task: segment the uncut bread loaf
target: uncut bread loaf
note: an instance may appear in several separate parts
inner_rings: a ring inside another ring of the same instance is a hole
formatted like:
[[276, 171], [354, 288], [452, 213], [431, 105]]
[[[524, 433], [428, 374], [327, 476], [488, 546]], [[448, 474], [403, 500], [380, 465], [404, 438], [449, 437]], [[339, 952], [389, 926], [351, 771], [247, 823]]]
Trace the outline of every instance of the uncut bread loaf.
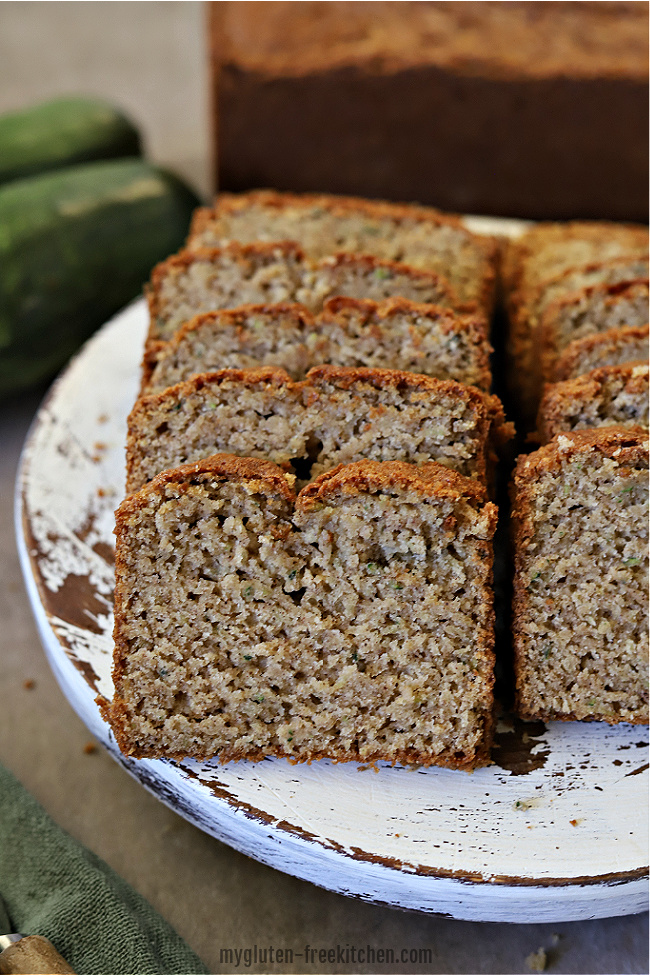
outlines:
[[517, 710], [524, 719], [568, 719], [642, 723], [648, 722], [648, 447], [646, 431], [610, 427], [562, 434], [538, 450], [519, 459], [514, 477], [512, 514], [514, 529], [515, 568], [513, 616]]
[[220, 193], [212, 208], [200, 208], [195, 212], [187, 247], [221, 247], [232, 241], [247, 243], [291, 240], [298, 244], [308, 257], [318, 260], [336, 253], [369, 254], [381, 259], [401, 263], [421, 270], [434, 272], [446, 280], [461, 301], [474, 304], [489, 317], [495, 298], [497, 246], [495, 240], [472, 233], [458, 217], [427, 207], [324, 194], [279, 193], [271, 190], [258, 190], [240, 194]]
[[603, 367], [576, 378], [548, 385], [539, 408], [537, 426], [540, 443], [551, 441], [559, 432], [615, 425], [648, 428], [648, 362], [642, 363]]
[[377, 300], [398, 296], [421, 302], [437, 304], [462, 311], [466, 308], [444, 279], [435, 273], [416, 269], [404, 264], [379, 259], [368, 255], [340, 254], [314, 261], [306, 257], [301, 249], [292, 242], [262, 243], [247, 244], [231, 243], [221, 248], [185, 250], [157, 265], [152, 272], [148, 293], [150, 320], [148, 342], [167, 341], [181, 325], [197, 314], [246, 304], [288, 302], [300, 302], [312, 312], [320, 311], [326, 299], [339, 295]]
[[488, 391], [491, 385], [490, 346], [485, 319], [478, 316], [459, 315], [452, 311], [435, 305], [416, 303], [403, 298], [392, 298], [380, 301], [339, 297], [326, 301], [322, 312], [314, 317], [304, 306], [295, 304], [251, 305], [199, 315], [184, 324], [167, 343], [158, 346], [153, 357], [145, 357], [142, 391], [157, 392], [200, 373], [226, 368], [249, 368], [271, 366], [285, 369], [293, 379], [302, 379], [310, 367], [323, 363], [351, 367], [388, 368], [455, 380]]
[[422, 471], [406, 464], [365, 462], [341, 467], [317, 480], [295, 499], [288, 475], [267, 461], [222, 455], [166, 472], [123, 502], [117, 513], [114, 698], [105, 711], [123, 753], [134, 756], [231, 760], [284, 756], [292, 760], [383, 761], [470, 769], [488, 762], [493, 716], [493, 672], [492, 543], [497, 514], [478, 483], [434, 464]]
[[646, 220], [648, 208], [648, 7], [646, 3], [608, 2], [550, 3], [429, 0], [422, 2], [277, 2], [269, 3], [212, 2], [210, 6], [215, 185], [233, 191], [263, 185], [283, 189], [348, 193], [420, 201], [460, 212], [540, 219], [594, 218]]
[[364, 459], [397, 460], [420, 464], [435, 460], [464, 474], [486, 480], [499, 439], [509, 435], [498, 400], [464, 384], [398, 371], [322, 366], [311, 369], [305, 380], [295, 383], [282, 369], [226, 370], [197, 376], [161, 392], [139, 398], [128, 419], [127, 450], [127, 493], [136, 490], [161, 471], [220, 452], [266, 458], [299, 474], [304, 480], [338, 464]]
[[647, 362], [649, 358], [649, 330], [647, 324], [641, 327], [635, 326], [610, 329], [602, 333], [575, 340], [567, 345], [564, 351], [557, 359], [552, 380], [559, 381], [573, 378], [600, 367], [624, 364], [628, 362]]

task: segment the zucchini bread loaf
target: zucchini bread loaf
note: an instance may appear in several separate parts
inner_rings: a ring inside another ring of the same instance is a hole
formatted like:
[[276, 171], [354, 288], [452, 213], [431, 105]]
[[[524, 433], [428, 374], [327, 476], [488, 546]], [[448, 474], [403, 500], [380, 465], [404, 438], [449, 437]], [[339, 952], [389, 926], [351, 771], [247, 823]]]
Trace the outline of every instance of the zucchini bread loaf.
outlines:
[[514, 603], [513, 613], [517, 707], [523, 719], [590, 719], [611, 722], [648, 722], [648, 444], [646, 431], [616, 427], [559, 434], [553, 441], [518, 461], [513, 484], [513, 515], [515, 558]]
[[421, 201], [457, 211], [541, 219], [603, 216], [617, 220], [645, 220], [648, 206], [648, 7], [646, 3], [608, 2], [422, 2], [276, 2], [270, 3], [211, 2], [210, 6], [216, 181], [221, 188], [239, 190], [262, 185], [283, 189], [331, 191]]
[[434, 460], [485, 482], [494, 459], [492, 454], [509, 432], [498, 399], [461, 384], [399, 371], [320, 366], [311, 370], [304, 381], [293, 382], [285, 371], [266, 368], [255, 370], [226, 370], [198, 376], [158, 393], [140, 397], [129, 416], [127, 443], [127, 493], [136, 490], [161, 471], [220, 452], [266, 458], [296, 472], [305, 480], [334, 466], [366, 458], [424, 463]]
[[547, 442], [560, 432], [588, 428], [616, 425], [648, 428], [648, 363], [643, 363], [604, 367], [573, 379], [548, 385], [540, 405], [537, 424], [538, 435], [541, 443]]
[[226, 368], [247, 368], [271, 366], [285, 369], [293, 379], [302, 379], [310, 367], [325, 363], [348, 367], [386, 368], [420, 373], [442, 379], [451, 379], [488, 391], [491, 385], [490, 346], [485, 319], [478, 316], [458, 315], [452, 311], [435, 305], [415, 303], [404, 298], [392, 298], [382, 301], [337, 297], [326, 301], [322, 312], [315, 316], [299, 304], [251, 305], [197, 315], [183, 325], [168, 342], [158, 346], [153, 356], [144, 360], [142, 391], [157, 392], [200, 373]]
[[290, 476], [267, 461], [222, 455], [166, 472], [123, 502], [117, 513], [114, 698], [106, 712], [121, 748], [127, 755], [258, 760], [271, 754], [305, 762], [316, 758], [411, 763], [469, 769], [488, 762], [493, 706], [492, 540], [497, 517], [480, 484], [434, 464], [421, 471], [407, 464], [364, 462], [335, 469], [294, 497]]
[[293, 241], [299, 245], [308, 257], [317, 260], [336, 253], [369, 254], [381, 259], [402, 263], [421, 270], [434, 272], [446, 280], [461, 301], [474, 304], [489, 317], [494, 303], [496, 280], [496, 242], [490, 238], [472, 233], [459, 218], [431, 208], [333, 195], [281, 193], [264, 189], [238, 194], [221, 193], [212, 208], [200, 208], [195, 212], [187, 247], [221, 247], [234, 240], [241, 243]]

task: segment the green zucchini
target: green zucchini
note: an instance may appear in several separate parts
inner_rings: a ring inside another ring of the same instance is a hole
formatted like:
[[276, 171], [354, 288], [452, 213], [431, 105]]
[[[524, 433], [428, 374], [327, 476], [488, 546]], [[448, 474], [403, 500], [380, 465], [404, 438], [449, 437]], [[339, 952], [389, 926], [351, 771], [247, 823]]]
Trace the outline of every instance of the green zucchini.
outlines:
[[0, 185], [0, 397], [50, 378], [93, 331], [140, 293], [154, 265], [184, 244], [193, 208], [199, 203], [193, 192], [172, 175], [139, 159], [91, 163]]
[[0, 116], [0, 183], [93, 160], [139, 156], [141, 152], [139, 133], [132, 123], [113, 107], [101, 101], [85, 98], [61, 98]]

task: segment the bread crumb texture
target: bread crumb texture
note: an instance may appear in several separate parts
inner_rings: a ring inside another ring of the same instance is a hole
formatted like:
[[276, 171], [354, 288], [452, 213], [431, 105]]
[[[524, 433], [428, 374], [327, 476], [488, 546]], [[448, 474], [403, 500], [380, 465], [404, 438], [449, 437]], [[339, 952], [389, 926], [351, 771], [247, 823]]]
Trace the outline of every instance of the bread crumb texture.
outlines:
[[414, 268], [439, 274], [449, 281], [454, 294], [462, 301], [475, 303], [484, 311], [489, 311], [494, 298], [496, 245], [492, 239], [471, 233], [458, 217], [427, 207], [331, 195], [279, 193], [266, 189], [239, 194], [221, 193], [214, 208], [199, 209], [195, 215], [188, 242], [190, 248], [223, 246], [235, 241], [242, 243], [267, 242], [290, 240], [300, 246], [308, 257], [316, 260], [337, 253], [366, 254], [382, 260], [405, 264]]
[[615, 427], [563, 434], [541, 449], [519, 460], [514, 481], [513, 504], [515, 555], [514, 637], [518, 711], [526, 719], [567, 718], [639, 723], [648, 722], [648, 454], [647, 433]]
[[461, 312], [477, 310], [475, 304], [462, 302], [441, 275], [370, 255], [345, 253], [325, 257], [317, 261], [307, 258], [300, 248], [290, 241], [279, 243], [228, 244], [221, 248], [207, 248], [183, 251], [158, 265], [153, 271], [148, 295], [151, 318], [149, 341], [168, 340], [185, 323], [197, 314], [237, 307], [244, 304], [301, 303], [312, 313], [321, 311], [326, 301], [338, 295], [380, 301], [392, 297], [402, 297], [417, 302], [436, 304]]
[[162, 343], [151, 360], [146, 361], [143, 388], [151, 394], [201, 373], [226, 368], [251, 368], [269, 366], [285, 369], [293, 379], [302, 379], [311, 367], [326, 363], [347, 367], [371, 367], [404, 370], [462, 382], [487, 391], [491, 386], [490, 348], [486, 318], [458, 314], [442, 307], [395, 298], [376, 301], [346, 297], [328, 299], [321, 314], [313, 315], [304, 307], [295, 303], [244, 306], [196, 315], [180, 327], [168, 341]]
[[493, 704], [492, 538], [496, 527], [496, 507], [485, 500], [483, 486], [435, 464], [421, 471], [400, 462], [360, 462], [338, 468], [316, 480], [295, 497], [288, 476], [269, 461], [222, 455], [162, 474], [124, 502], [117, 513], [114, 698], [109, 717], [121, 748], [130, 755], [236, 759], [281, 755], [299, 761], [319, 759], [401, 762], [469, 769], [488, 762]]
[[632, 363], [627, 365], [609, 366], [594, 370], [577, 378], [547, 385], [538, 414], [538, 431], [541, 442], [550, 441], [558, 432], [615, 425], [648, 428], [648, 401], [649, 395], [647, 363]]
[[295, 384], [284, 370], [264, 368], [253, 370], [226, 370], [197, 376], [160, 393], [143, 396], [136, 404], [128, 420], [127, 455], [127, 492], [133, 492], [161, 471], [220, 452], [264, 458], [302, 472], [303, 481], [340, 464], [364, 459], [408, 461], [417, 465], [435, 460], [468, 476], [486, 479], [492, 440], [497, 448], [502, 429], [507, 431], [500, 401], [466, 385], [400, 371], [323, 366], [312, 369], [304, 380]]

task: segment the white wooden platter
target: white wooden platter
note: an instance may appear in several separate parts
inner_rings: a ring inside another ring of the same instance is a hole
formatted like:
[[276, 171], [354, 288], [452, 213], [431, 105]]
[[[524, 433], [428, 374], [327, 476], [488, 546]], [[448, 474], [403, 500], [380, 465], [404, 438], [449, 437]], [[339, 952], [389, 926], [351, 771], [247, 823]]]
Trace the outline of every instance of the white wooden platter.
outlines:
[[162, 801], [206, 832], [261, 862], [334, 891], [373, 902], [463, 919], [515, 922], [554, 922], [637, 913], [648, 908], [648, 728], [569, 723], [523, 725], [506, 718], [498, 729], [494, 765], [471, 774], [435, 768], [414, 770], [385, 766], [376, 770], [322, 762], [297, 766], [280, 759], [227, 764], [125, 759], [119, 752], [95, 701], [97, 695], [112, 696], [113, 514], [123, 495], [126, 418], [137, 393], [140, 357], [148, 317], [143, 300], [126, 309], [93, 337], [54, 385], [37, 416], [25, 446], [17, 482], [16, 523], [19, 552], [29, 594], [49, 663], [70, 703], [93, 734], [125, 769]]

